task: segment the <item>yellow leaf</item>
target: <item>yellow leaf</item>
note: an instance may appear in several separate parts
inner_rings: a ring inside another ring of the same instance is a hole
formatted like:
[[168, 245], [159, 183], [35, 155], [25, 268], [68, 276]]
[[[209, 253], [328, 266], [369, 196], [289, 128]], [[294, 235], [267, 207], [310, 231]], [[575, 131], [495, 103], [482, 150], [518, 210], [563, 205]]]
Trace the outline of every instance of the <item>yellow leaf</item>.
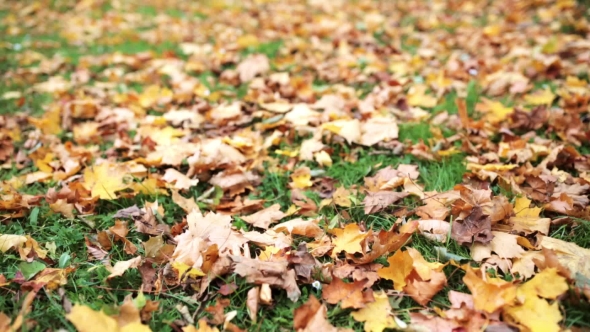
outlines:
[[546, 300], [534, 296], [526, 299], [522, 305], [506, 308], [503, 313], [508, 316], [513, 320], [527, 327], [532, 332], [555, 332], [562, 331], [558, 323], [561, 321], [562, 317], [559, 310], [558, 303], [549, 304]]
[[319, 152], [314, 154], [315, 160], [322, 166], [328, 166], [328, 167], [332, 166], [332, 160], [330, 156], [327, 152], [322, 150], [322, 151]]
[[251, 34], [247, 34], [239, 37], [236, 42], [240, 49], [256, 46], [259, 44], [259, 40], [256, 36]]
[[28, 121], [47, 135], [55, 135], [59, 134], [62, 130], [61, 125], [61, 112], [59, 107], [54, 107], [49, 111], [44, 113], [43, 118], [37, 118], [29, 117]]
[[398, 250], [395, 254], [389, 257], [388, 260], [389, 266], [377, 270], [379, 277], [390, 280], [394, 281], [394, 289], [398, 290], [402, 290], [406, 285], [406, 279], [413, 270], [413, 260], [411, 256], [408, 251]]
[[556, 96], [552, 92], [549, 88], [543, 89], [545, 90], [534, 92], [536, 93], [525, 95], [524, 98], [526, 103], [532, 105], [551, 105]]
[[337, 237], [333, 241], [334, 246], [333, 252], [335, 255], [343, 251], [350, 254], [360, 252], [362, 252], [361, 242], [367, 237], [368, 233], [362, 232], [357, 224], [352, 223], [347, 225], [344, 229], [335, 228], [330, 232]]
[[338, 187], [333, 194], [333, 200], [336, 205], [344, 207], [351, 207], [352, 203], [350, 197], [351, 194], [349, 190], [348, 190], [343, 187]]
[[200, 277], [206, 275], [200, 269], [191, 267], [190, 265], [177, 261], [175, 261], [170, 265], [178, 271], [178, 273], [179, 281], [184, 280], [189, 277], [191, 278], [195, 278]]
[[106, 315], [103, 311], [95, 311], [86, 306], [75, 304], [72, 308], [70, 313], [65, 316], [76, 328], [80, 332], [115, 332], [120, 330], [115, 319]]
[[590, 278], [590, 264], [587, 263], [590, 261], [590, 249], [580, 247], [574, 243], [561, 240], [554, 238], [544, 236], [539, 241], [539, 246], [545, 248], [553, 250], [560, 264], [567, 268], [572, 276], [580, 276], [584, 278]]
[[117, 197], [116, 192], [127, 188], [128, 184], [124, 183], [124, 179], [128, 173], [128, 167], [121, 164], [114, 164], [107, 162], [105, 162], [97, 166], [89, 167], [84, 170], [83, 181], [83, 186], [88, 190], [90, 190], [93, 197], [97, 196], [101, 199], [116, 199]]
[[556, 268], [547, 268], [541, 272], [524, 284], [518, 289], [517, 295], [519, 299], [527, 298], [531, 296], [538, 296], [549, 299], [555, 299], [568, 290], [568, 285], [565, 278], [559, 275]]
[[488, 99], [484, 99], [482, 104], [479, 104], [476, 106], [477, 110], [483, 111], [487, 113], [485, 118], [493, 123], [496, 123], [505, 120], [507, 116], [513, 112], [513, 107], [508, 107], [504, 106], [501, 102], [497, 101], [493, 101]]
[[291, 175], [291, 179], [294, 181], [289, 184], [294, 188], [299, 189], [303, 189], [311, 187], [313, 184], [311, 180], [311, 178], [310, 169], [307, 167], [303, 167], [298, 169]]
[[485, 281], [477, 275], [469, 266], [463, 279], [465, 284], [471, 292], [473, 296], [475, 309], [485, 311], [488, 313], [493, 313], [498, 309], [507, 305], [512, 304], [516, 296], [516, 287], [512, 284], [501, 279], [497, 278], [487, 277]]
[[406, 249], [408, 253], [411, 257], [413, 261], [412, 265], [417, 274], [419, 275], [422, 280], [431, 280], [431, 272], [441, 272], [446, 264], [441, 263], [437, 262], [430, 262], [426, 261], [419, 251], [410, 247]]
[[182, 328], [182, 332], [219, 332], [219, 330], [215, 327], [211, 327], [207, 324], [207, 320], [205, 319], [201, 319], [198, 323], [199, 327], [198, 329], [191, 325], [186, 326]]
[[355, 142], [359, 142], [361, 138], [361, 126], [359, 120], [357, 119], [348, 120], [344, 119], [340, 119], [332, 122], [324, 123], [322, 126], [323, 129], [328, 130], [343, 137], [349, 144]]
[[538, 218], [542, 208], [532, 207], [531, 209], [530, 205], [531, 201], [526, 197], [520, 197], [515, 200], [514, 209], [515, 213], [517, 217], [525, 217]]
[[510, 164], [505, 165], [501, 164], [489, 164], [483, 165], [472, 163], [468, 163], [467, 166], [467, 170], [474, 171], [481, 170], [498, 172], [507, 171], [511, 170], [517, 167], [518, 167], [518, 165]]
[[144, 325], [139, 322], [134, 322], [127, 324], [124, 326], [119, 326], [115, 318], [111, 317], [100, 311], [95, 311], [88, 307], [87, 306], [75, 304], [70, 313], [65, 316], [76, 328], [80, 332], [149, 332], [152, 330], [146, 325]]
[[4, 235], [0, 235], [0, 251], [5, 252], [10, 249], [14, 247], [19, 247], [27, 241], [27, 237], [21, 235], [5, 234]]
[[387, 296], [382, 290], [374, 293], [375, 302], [370, 303], [358, 311], [352, 313], [352, 317], [357, 321], [364, 322], [364, 330], [367, 332], [381, 332], [388, 327], [390, 329], [399, 328], [394, 318], [391, 313], [392, 309], [389, 303], [389, 300]]
[[426, 91], [427, 87], [424, 85], [416, 85], [409, 90], [408, 94], [407, 103], [411, 106], [415, 106], [429, 108], [435, 107], [437, 103], [437, 98], [432, 95], [426, 95]]
[[559, 275], [556, 268], [547, 268], [538, 274], [533, 278], [518, 288], [517, 293], [517, 298], [520, 302], [520, 304], [506, 308], [504, 313], [515, 321], [525, 326], [532, 332], [546, 332], [561, 331], [559, 324], [562, 318], [557, 302], [550, 304], [543, 298], [550, 299], [555, 299], [568, 290], [568, 285], [565, 278]]

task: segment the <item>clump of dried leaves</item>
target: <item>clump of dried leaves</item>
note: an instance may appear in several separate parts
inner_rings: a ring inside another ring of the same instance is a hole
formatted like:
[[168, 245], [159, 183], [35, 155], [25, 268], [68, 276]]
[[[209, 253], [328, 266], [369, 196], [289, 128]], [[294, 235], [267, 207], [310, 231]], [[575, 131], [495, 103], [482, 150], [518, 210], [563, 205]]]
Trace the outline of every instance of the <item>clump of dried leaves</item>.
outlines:
[[[135, 2], [113, 1], [109, 10], [101, 11], [101, 1], [83, 1], [63, 12], [39, 2], [14, 2], [1, 5], [10, 12], [1, 19], [8, 35], [57, 33], [66, 44], [84, 50], [94, 45], [119, 45], [136, 40], [155, 47], [169, 42], [176, 48], [163, 52], [112, 52], [75, 58], [52, 52], [52, 42], [2, 42], [2, 47], [23, 50], [9, 56], [18, 65], [2, 74], [2, 79], [22, 88], [4, 92], [1, 100], [20, 112], [0, 117], [0, 162], [3, 169], [17, 171], [1, 182], [0, 214], [3, 223], [26, 223], [33, 207], [44, 205], [67, 219], [90, 224], [102, 201], [168, 196], [184, 213], [169, 225], [162, 217], [170, 213], [156, 200], [118, 210], [111, 227], [92, 231], [85, 240], [89, 260], [99, 262], [109, 271], [108, 280], [123, 277], [131, 268], [140, 270], [143, 293], [162, 294], [178, 287], [197, 298], [231, 295], [239, 286], [219, 279], [234, 273], [253, 286], [246, 296], [251, 325], [257, 323], [279, 290], [298, 302], [304, 288], [321, 288], [321, 296], [312, 296], [294, 312], [293, 330], [302, 331], [340, 331], [327, 320], [327, 308], [335, 304], [352, 311], [352, 319], [363, 323], [366, 332], [391, 328], [442, 331], [518, 328], [524, 331], [560, 331], [563, 317], [559, 300], [587, 301], [590, 296], [590, 250], [549, 236], [555, 225], [572, 225], [589, 220], [590, 161], [588, 157], [590, 93], [587, 79], [590, 57], [587, 19], [575, 1], [409, 1], [308, 1], [258, 1], [238, 3], [219, 1], [154, 3], [160, 15], [142, 19]], [[42, 296], [40, 290], [54, 291], [68, 284], [68, 275], [82, 266], [57, 267], [46, 246], [27, 234], [0, 234], [0, 251], [16, 253], [23, 261], [43, 261], [49, 266], [26, 278], [20, 271], [12, 279], [0, 274], [0, 285], [26, 295], [17, 317], [0, 314], [0, 330], [16, 330], [36, 323], [24, 318]], [[455, 155], [463, 156], [467, 171], [450, 191], [425, 191], [425, 175], [416, 164], [372, 165], [373, 175], [348, 188], [325, 175], [335, 162], [355, 162], [361, 149], [433, 163]], [[68, 320], [82, 332], [101, 325], [104, 331], [148, 331], [146, 324], [159, 305], [140, 296], [127, 299], [113, 316], [77, 303], [66, 308]], [[433, 261], [411, 246], [412, 236], [418, 233], [442, 245], [454, 241], [471, 249], [470, 263], [461, 262], [455, 257]], [[220, 298], [197, 325], [199, 331], [250, 329], [230, 323], [237, 313], [224, 311], [230, 301]], [[260, 197], [261, 183], [269, 173], [289, 174], [289, 207]], [[469, 293], [452, 291], [445, 294], [450, 306], [430, 306], [431, 300], [449, 283], [448, 266], [462, 272]], [[345, 211], [361, 205], [365, 215], [382, 214], [399, 218], [390, 229], [371, 228]], [[24, 105], [39, 92], [53, 96], [40, 117], [31, 115]], [[403, 321], [392, 304], [406, 294], [424, 309], [411, 310], [409, 320]], [[415, 123], [427, 123], [432, 138], [416, 141], [398, 139]], [[184, 331], [198, 331], [186, 307], [179, 309], [185, 318]], [[41, 194], [25, 194], [24, 188], [40, 183], [51, 189]], [[112, 248], [121, 248], [130, 259], [111, 262]], [[190, 14], [182, 18], [165, 14], [167, 6]], [[323, 212], [328, 207], [343, 213], [329, 220]], [[473, 85], [486, 97], [472, 100]], [[312, 191], [321, 197], [316, 202], [304, 193]], [[138, 249], [137, 235], [146, 236]]]

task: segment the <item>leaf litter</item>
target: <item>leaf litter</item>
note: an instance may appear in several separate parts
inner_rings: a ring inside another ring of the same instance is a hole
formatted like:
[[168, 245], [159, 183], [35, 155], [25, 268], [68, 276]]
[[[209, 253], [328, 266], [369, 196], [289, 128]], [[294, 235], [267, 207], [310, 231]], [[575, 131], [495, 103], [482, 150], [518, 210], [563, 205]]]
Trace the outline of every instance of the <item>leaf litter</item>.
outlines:
[[[588, 241], [567, 241], [584, 237], [590, 217], [590, 146], [587, 21], [583, 2], [415, 2], [221, 1], [153, 3], [84, 1], [79, 3], [10, 2], [0, 5], [5, 48], [0, 123], [1, 200], [0, 251], [14, 266], [0, 274], [1, 295], [21, 305], [0, 306], [0, 330], [34, 329], [55, 330], [70, 324], [80, 331], [145, 331], [163, 329], [189, 331], [260, 330], [272, 310], [296, 306], [290, 328], [298, 331], [483, 330], [557, 331], [588, 323], [568, 320], [569, 307], [589, 308], [590, 277]], [[77, 296], [73, 305], [64, 294], [75, 292], [74, 274], [83, 272], [104, 290], [135, 294], [102, 309]], [[46, 241], [44, 222], [58, 219], [64, 228], [84, 228], [84, 236], [69, 239], [87, 251], [64, 252], [58, 240]], [[62, 302], [60, 325], [45, 326], [41, 317], [30, 314], [57, 293]], [[159, 322], [166, 296], [174, 300], [178, 319]], [[381, 155], [360, 172], [335, 171]], [[459, 177], [442, 184], [453, 160], [461, 166]], [[125, 279], [135, 279], [133, 289], [117, 289]], [[407, 296], [413, 305], [401, 309], [399, 301]], [[42, 95], [52, 97], [39, 105], [33, 103]], [[449, 252], [463, 247], [471, 256]], [[350, 320], [336, 319], [342, 311]]]

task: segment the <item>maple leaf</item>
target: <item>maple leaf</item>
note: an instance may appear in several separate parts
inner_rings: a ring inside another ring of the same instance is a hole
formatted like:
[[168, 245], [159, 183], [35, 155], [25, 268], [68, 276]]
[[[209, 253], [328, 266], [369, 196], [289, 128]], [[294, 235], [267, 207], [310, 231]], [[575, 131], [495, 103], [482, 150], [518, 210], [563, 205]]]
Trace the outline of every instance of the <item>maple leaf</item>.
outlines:
[[354, 119], [350, 120], [341, 119], [330, 122], [324, 123], [322, 126], [323, 129], [328, 130], [333, 133], [341, 136], [350, 144], [354, 142], [359, 142], [361, 138], [361, 125], [358, 119]]
[[492, 240], [493, 236], [491, 232], [491, 221], [489, 216], [483, 215], [481, 206], [475, 206], [470, 214], [461, 222], [457, 221], [453, 223], [451, 233], [453, 239], [460, 243], [465, 243], [469, 244], [473, 242], [489, 243]]
[[318, 301], [315, 296], [311, 295], [306, 303], [294, 310], [293, 327], [296, 332], [309, 332], [320, 331], [339, 332], [349, 331], [349, 329], [336, 328], [329, 323], [327, 319], [327, 310], [326, 306]]
[[558, 275], [557, 269], [552, 268], [548, 268], [538, 274], [530, 280], [519, 287], [517, 291], [517, 298], [520, 303], [517, 305], [508, 307], [503, 312], [513, 320], [525, 326], [533, 332], [540, 331], [560, 331], [561, 329], [558, 323], [561, 321], [562, 317], [557, 303], [550, 304], [544, 299], [555, 299], [569, 289], [565, 278]]
[[191, 179], [185, 175], [174, 169], [170, 168], [171, 169], [167, 169], [162, 179], [163, 180], [172, 185], [173, 189], [183, 190], [187, 190], [194, 186], [198, 185], [198, 179]]
[[376, 192], [368, 192], [363, 201], [364, 209], [365, 214], [372, 214], [380, 211], [386, 208], [390, 205], [399, 200], [409, 195], [410, 194], [405, 192], [383, 191]]
[[141, 262], [141, 256], [139, 256], [126, 261], [121, 261], [117, 262], [114, 266], [106, 265], [105, 266], [110, 273], [110, 275], [106, 279], [110, 279], [117, 276], [122, 276], [128, 269], [133, 268], [137, 268]]
[[515, 216], [509, 219], [509, 221], [513, 226], [514, 230], [527, 233], [531, 233], [535, 231], [539, 231], [543, 234], [548, 234], [550, 225], [550, 218], [540, 218], [539, 215], [542, 209], [543, 208], [530, 207], [531, 201], [525, 197], [520, 197], [515, 200], [514, 208]]
[[588, 263], [590, 256], [590, 249], [581, 247], [574, 243], [565, 241], [559, 239], [543, 236], [538, 241], [538, 246], [542, 248], [553, 250], [560, 265], [561, 265], [568, 270], [571, 276], [581, 276], [590, 280], [590, 267]]
[[116, 192], [128, 188], [128, 185], [125, 181], [129, 172], [128, 166], [121, 164], [114, 164], [107, 162], [102, 163], [85, 169], [83, 177], [84, 181], [82, 183], [87, 190], [90, 190], [93, 197], [98, 197], [101, 199], [115, 199], [117, 196]]
[[422, 235], [432, 240], [440, 242], [446, 242], [447, 237], [451, 228], [451, 224], [443, 220], [418, 220], [418, 229]]
[[270, 70], [270, 64], [267, 56], [262, 54], [255, 54], [251, 55], [238, 64], [236, 70], [239, 74], [240, 82], [246, 82], [250, 81], [255, 77], [260, 74], [262, 74]]
[[114, 331], [112, 332], [150, 332], [151, 330], [147, 325], [143, 325], [140, 321], [131, 322], [121, 326], [116, 319], [111, 317], [100, 311], [95, 311], [88, 307], [87, 306], [75, 304], [72, 308], [69, 314], [65, 317], [75, 326], [78, 331], [83, 332]]
[[392, 309], [389, 303], [389, 300], [387, 296], [382, 290], [374, 293], [375, 302], [369, 303], [363, 308], [351, 314], [355, 321], [364, 322], [364, 330], [367, 332], [381, 332], [387, 328], [393, 329], [401, 327], [396, 322], [396, 320], [392, 314]]
[[300, 189], [304, 189], [312, 186], [313, 184], [311, 180], [310, 168], [306, 167], [302, 167], [294, 171], [291, 175], [291, 179], [294, 181], [289, 184], [293, 188]]
[[511, 283], [498, 278], [487, 277], [485, 281], [480, 277], [468, 266], [463, 281], [473, 295], [475, 309], [484, 311], [488, 313], [492, 313], [501, 308], [507, 305], [511, 305], [516, 298], [516, 287]]
[[323, 235], [324, 231], [318, 226], [318, 220], [310, 219], [296, 218], [276, 225], [271, 229], [277, 232], [286, 232], [290, 234], [306, 236], [307, 237], [317, 238]]
[[27, 242], [27, 237], [22, 235], [4, 234], [0, 236], [0, 250], [4, 253], [10, 249], [16, 247], [18, 248], [23, 244]]
[[332, 197], [334, 204], [344, 207], [351, 207], [352, 203], [350, 198], [351, 192], [343, 187], [338, 187], [334, 192], [332, 196]]
[[287, 215], [280, 210], [280, 204], [274, 204], [251, 215], [240, 217], [245, 221], [254, 226], [259, 228], [268, 229], [271, 224], [285, 217]]
[[408, 251], [397, 250], [395, 254], [389, 257], [388, 260], [389, 266], [378, 270], [379, 277], [390, 280], [394, 281], [394, 289], [398, 290], [402, 290], [406, 285], [406, 279], [410, 274], [413, 270], [413, 260], [411, 256]]
[[294, 303], [300, 297], [301, 293], [297, 285], [296, 278], [294, 270], [288, 269], [288, 262], [267, 262], [240, 256], [231, 256], [232, 261], [235, 263], [234, 272], [247, 279], [245, 280], [250, 283], [261, 284], [267, 284], [285, 289], [287, 291], [287, 295]]
[[204, 255], [211, 245], [216, 244], [219, 252], [224, 254], [231, 253], [237, 254], [241, 252], [243, 246], [248, 240], [231, 228], [231, 216], [214, 213], [201, 214], [200, 211], [194, 210], [187, 216], [188, 231], [176, 236], [177, 246], [173, 254], [173, 259], [177, 262], [199, 269], [203, 266], [206, 258]]
[[197, 204], [194, 199], [190, 198], [186, 198], [182, 196], [177, 192], [179, 191], [172, 191], [172, 201], [182, 208], [186, 213], [191, 213], [193, 210], [201, 212]]
[[482, 261], [482, 260], [491, 256], [491, 252], [495, 252], [500, 258], [519, 258], [525, 251], [518, 243], [518, 236], [501, 232], [492, 231], [493, 238], [492, 241], [486, 244], [474, 243], [471, 249], [471, 254], [474, 260], [478, 262]]
[[447, 282], [446, 276], [444, 272], [439, 272], [435, 271], [431, 273], [431, 278], [426, 281], [419, 279], [414, 279], [408, 280], [407, 285], [403, 288], [404, 292], [408, 293], [416, 302], [424, 306], [426, 306], [434, 296], [446, 286]]
[[322, 293], [322, 298], [327, 302], [331, 304], [336, 304], [340, 302], [341, 308], [354, 308], [356, 309], [365, 307], [365, 304], [374, 301], [373, 294], [370, 289], [366, 291], [365, 290], [366, 281], [357, 281], [350, 283], [346, 283], [338, 278], [333, 278], [331, 283], [323, 288]]
[[372, 118], [367, 121], [361, 124], [361, 133], [360, 144], [364, 145], [369, 146], [379, 143], [379, 142], [392, 140], [398, 138], [398, 131], [399, 131], [396, 120], [393, 118]]
[[362, 251], [361, 243], [369, 234], [365, 232], [362, 232], [357, 224], [348, 224], [342, 229], [336, 228], [331, 230], [330, 233], [334, 235], [337, 239], [333, 239], [332, 243], [334, 246], [333, 252], [335, 255], [343, 251], [347, 253], [352, 254]]
[[401, 248], [409, 239], [417, 227], [417, 222], [409, 222], [400, 228], [400, 234], [392, 231], [381, 231], [373, 238], [373, 244], [369, 253], [366, 253], [360, 258], [354, 256], [348, 255], [348, 258], [359, 264], [365, 264], [373, 261], [379, 257]]

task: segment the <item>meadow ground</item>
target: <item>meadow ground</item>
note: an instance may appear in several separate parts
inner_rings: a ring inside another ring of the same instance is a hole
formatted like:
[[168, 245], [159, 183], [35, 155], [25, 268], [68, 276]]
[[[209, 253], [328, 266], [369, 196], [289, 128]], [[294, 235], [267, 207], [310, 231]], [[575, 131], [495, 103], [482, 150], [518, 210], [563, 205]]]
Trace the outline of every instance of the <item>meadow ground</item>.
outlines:
[[[101, 324], [113, 324], [111, 330], [191, 331], [190, 327], [256, 331], [339, 329], [378, 331], [385, 329], [438, 330], [491, 328], [539, 331], [590, 328], [590, 268], [590, 227], [588, 201], [590, 166], [588, 10], [582, 2], [560, 1], [53, 1], [5, 1], [0, 4], [0, 198], [0, 330], [37, 331], [64, 330], [107, 331]], [[529, 285], [546, 284], [546, 292]], [[383, 244], [395, 237], [399, 244]]]

